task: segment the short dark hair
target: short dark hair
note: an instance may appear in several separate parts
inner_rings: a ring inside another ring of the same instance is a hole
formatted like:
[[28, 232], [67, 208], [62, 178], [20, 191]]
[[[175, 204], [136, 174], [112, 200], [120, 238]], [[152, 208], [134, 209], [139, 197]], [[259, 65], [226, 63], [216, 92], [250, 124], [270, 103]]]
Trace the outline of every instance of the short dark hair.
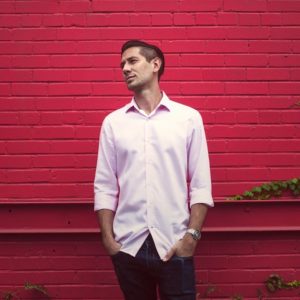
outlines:
[[130, 40], [126, 42], [122, 45], [121, 51], [121, 55], [129, 48], [136, 47], [140, 48], [140, 54], [144, 56], [148, 62], [149, 62], [156, 57], [157, 57], [161, 60], [161, 64], [160, 68], [158, 72], [158, 81], [164, 72], [165, 62], [165, 60], [163, 52], [156, 46], [145, 42], [140, 40]]

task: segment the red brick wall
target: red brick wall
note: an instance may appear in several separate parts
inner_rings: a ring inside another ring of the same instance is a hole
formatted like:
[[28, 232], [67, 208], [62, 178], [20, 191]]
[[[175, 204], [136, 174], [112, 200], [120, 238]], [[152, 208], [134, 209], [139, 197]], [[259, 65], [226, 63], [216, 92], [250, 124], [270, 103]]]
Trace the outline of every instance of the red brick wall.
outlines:
[[[91, 202], [93, 198], [93, 181], [101, 122], [106, 114], [127, 102], [130, 96], [123, 83], [119, 65], [121, 44], [126, 40], [133, 38], [144, 39], [159, 45], [166, 54], [166, 72], [162, 79], [162, 88], [175, 100], [193, 106], [202, 113], [207, 133], [212, 167], [213, 193], [216, 199], [235, 194], [262, 182], [300, 176], [300, 111], [300, 0], [256, 0], [250, 1], [228, 0], [170, 0], [158, 1], [138, 0], [10, 1], [3, 0], [0, 6], [0, 202]], [[16, 224], [13, 230], [0, 231], [0, 291], [20, 287], [26, 280], [45, 284], [54, 299], [118, 299], [119, 293], [109, 259], [105, 256], [97, 235], [90, 233], [58, 234], [22, 234], [23, 226], [16, 230]], [[257, 288], [264, 292], [262, 283], [274, 270], [288, 280], [300, 279], [300, 246], [296, 232], [279, 232], [270, 233], [207, 233], [196, 256], [200, 296], [211, 287], [217, 288], [210, 296], [215, 299], [228, 299], [234, 295], [242, 295], [247, 299], [256, 299]], [[297, 292], [291, 290], [290, 294], [280, 292], [270, 299], [299, 299]], [[6, 213], [18, 224], [18, 220], [11, 210]], [[43, 215], [32, 214], [32, 219], [43, 220]]]
[[[84, 299], [118, 300], [122, 298], [111, 263], [100, 243], [98, 235], [91, 234], [61, 235], [13, 235], [1, 237], [0, 248], [0, 293], [9, 290], [18, 290], [22, 296], [30, 298], [32, 292], [23, 292], [22, 285], [26, 282], [39, 283], [44, 285], [47, 289], [51, 299], [67, 300]], [[258, 290], [265, 297], [261, 299], [279, 299], [294, 300], [299, 299], [299, 289], [287, 291], [278, 291], [272, 294], [267, 291], [264, 283], [271, 274], [277, 273], [289, 282], [300, 278], [300, 240], [296, 239], [294, 234], [284, 233], [240, 233], [212, 234], [205, 234], [199, 245], [195, 258], [197, 273], [197, 288], [199, 295], [199, 299], [230, 299], [234, 296], [243, 296], [243, 300], [258, 299]]]
[[199, 109], [203, 115], [208, 138], [211, 159], [214, 197], [222, 197], [238, 193], [261, 182], [299, 176], [300, 170], [299, 100], [300, 88], [300, 1], [247, 1], [221, 0], [201, 1], [179, 0], [155, 1], [113, 1], [64, 0], [60, 1], [0, 1], [0, 125], [0, 199], [11, 201], [76, 199], [93, 200], [92, 186], [98, 142], [99, 129], [104, 116], [110, 111], [127, 102], [130, 96], [123, 83], [119, 65], [121, 44], [127, 39], [134, 38], [145, 39], [160, 45], [166, 54], [167, 68], [161, 84], [170, 97]]

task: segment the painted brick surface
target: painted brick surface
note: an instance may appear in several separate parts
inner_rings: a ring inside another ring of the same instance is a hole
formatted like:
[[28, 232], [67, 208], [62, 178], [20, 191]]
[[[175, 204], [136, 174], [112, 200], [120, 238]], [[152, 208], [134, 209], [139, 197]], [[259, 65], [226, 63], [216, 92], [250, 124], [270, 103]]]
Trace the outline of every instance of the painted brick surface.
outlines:
[[[162, 79], [162, 88], [175, 100], [193, 106], [203, 114], [211, 156], [213, 191], [215, 198], [223, 198], [240, 192], [262, 182], [299, 176], [300, 161], [299, 157], [300, 143], [299, 129], [300, 59], [299, 51], [300, 15], [300, 1], [238, 1], [234, 0], [198, 1], [177, 0], [157, 1], [86, 1], [11, 1], [0, 2], [0, 148], [2, 172], [0, 179], [0, 199], [7, 201], [34, 201], [72, 199], [92, 201], [93, 195], [92, 185], [100, 126], [106, 114], [129, 101], [130, 95], [123, 83], [119, 63], [120, 46], [126, 39], [137, 38], [148, 40], [160, 46], [166, 54], [167, 69]], [[24, 176], [12, 176], [22, 172]]]
[[[52, 299], [82, 299], [121, 300], [122, 296], [114, 273], [110, 259], [105, 253], [97, 234], [56, 234], [28, 235], [19, 235], [1, 236], [0, 247], [0, 291], [19, 289], [24, 298], [31, 299], [32, 293], [22, 291], [22, 286], [25, 282], [40, 283], [46, 287]], [[271, 295], [267, 290], [264, 283], [271, 274], [277, 273], [286, 280], [291, 281], [299, 277], [300, 263], [300, 243], [293, 233], [274, 233], [206, 233], [200, 243], [195, 258], [195, 264], [197, 272], [197, 283], [198, 299], [230, 299], [234, 296], [242, 296], [246, 299], [257, 299], [258, 292], [266, 299], [300, 299], [298, 289], [287, 291], [278, 291]]]
[[[300, 168], [300, 97], [300, 0], [242, 0], [166, 0], [162, 1], [134, 0], [69, 0], [55, 1], [33, 0], [2, 0], [0, 4], [0, 202], [28, 202], [93, 201], [93, 182], [101, 123], [108, 113], [128, 102], [131, 97], [123, 82], [119, 65], [121, 45], [125, 40], [135, 38], [148, 40], [160, 46], [166, 55], [166, 70], [162, 80], [162, 87], [173, 99], [198, 109], [202, 114], [207, 134], [212, 168], [213, 194], [216, 199], [239, 193], [246, 189], [263, 182], [299, 176]], [[0, 234], [0, 292], [20, 288], [27, 280], [46, 285], [53, 299], [117, 300], [122, 299], [110, 261], [106, 255], [96, 234], [40, 234]], [[200, 299], [229, 299], [236, 294], [248, 299], [257, 299], [260, 292], [268, 299], [299, 299], [299, 291], [295, 290], [268, 295], [262, 282], [272, 273], [278, 273], [287, 280], [300, 279], [300, 247], [297, 233], [287, 232], [257, 233], [207, 233], [199, 246], [196, 257], [198, 288]], [[31, 299], [31, 293], [23, 293], [24, 298]]]

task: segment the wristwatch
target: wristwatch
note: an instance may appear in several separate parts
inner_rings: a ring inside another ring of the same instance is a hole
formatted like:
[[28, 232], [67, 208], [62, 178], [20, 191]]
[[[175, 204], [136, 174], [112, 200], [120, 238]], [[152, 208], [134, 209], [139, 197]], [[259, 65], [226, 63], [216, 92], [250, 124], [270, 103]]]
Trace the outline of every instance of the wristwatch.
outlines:
[[185, 232], [191, 234], [193, 238], [193, 239], [197, 241], [201, 239], [201, 233], [200, 231], [195, 229], [190, 228]]

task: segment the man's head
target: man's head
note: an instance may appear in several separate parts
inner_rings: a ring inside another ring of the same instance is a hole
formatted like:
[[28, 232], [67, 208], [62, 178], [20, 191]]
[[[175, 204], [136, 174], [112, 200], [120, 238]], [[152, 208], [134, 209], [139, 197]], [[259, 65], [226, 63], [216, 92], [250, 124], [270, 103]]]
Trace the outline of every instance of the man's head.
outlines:
[[142, 41], [136, 40], [129, 40], [122, 46], [121, 53], [122, 56], [121, 65], [124, 77], [129, 89], [133, 90], [140, 87], [148, 81], [151, 80], [151, 76], [157, 76], [157, 80], [159, 80], [164, 71], [164, 66], [165, 62], [163, 53], [159, 48], [155, 46]]

